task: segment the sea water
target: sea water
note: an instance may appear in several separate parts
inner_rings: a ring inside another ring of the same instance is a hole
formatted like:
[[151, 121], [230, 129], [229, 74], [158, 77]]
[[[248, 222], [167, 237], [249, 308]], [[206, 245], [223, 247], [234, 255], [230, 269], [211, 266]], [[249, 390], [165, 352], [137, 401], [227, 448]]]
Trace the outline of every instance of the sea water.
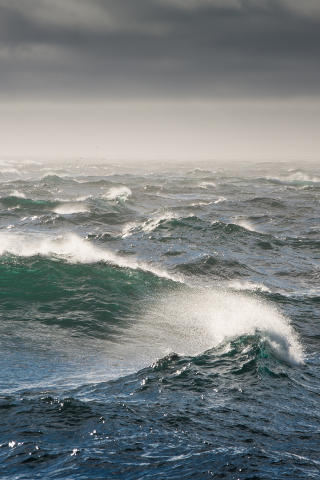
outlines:
[[320, 478], [320, 356], [319, 352], [320, 254], [320, 166], [314, 162], [226, 162], [212, 161], [156, 162], [67, 159], [2, 159], [0, 163], [0, 417], [0, 477], [10, 479], [155, 479], [281, 479]]

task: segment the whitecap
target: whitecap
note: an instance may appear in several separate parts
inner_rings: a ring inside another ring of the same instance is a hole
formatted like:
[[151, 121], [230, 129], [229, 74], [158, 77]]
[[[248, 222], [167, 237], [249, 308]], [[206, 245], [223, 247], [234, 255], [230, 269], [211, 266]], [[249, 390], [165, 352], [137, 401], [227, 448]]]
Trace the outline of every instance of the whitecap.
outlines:
[[227, 200], [227, 198], [223, 197], [221, 197], [217, 200], [213, 202], [216, 204], [223, 202], [226, 202]]
[[246, 219], [238, 219], [240, 220], [235, 220], [234, 224], [239, 226], [249, 231], [256, 232], [258, 232], [259, 231], [255, 228], [254, 227], [251, 222]]
[[304, 358], [304, 353], [296, 333], [291, 326], [288, 318], [279, 313], [276, 308], [261, 300], [247, 296], [242, 293], [235, 293], [225, 290], [192, 290], [176, 292], [163, 296], [146, 314], [144, 321], [147, 325], [147, 330], [148, 342], [163, 346], [160, 355], [168, 351], [172, 351], [182, 355], [196, 355], [210, 349], [234, 340], [243, 336], [258, 336], [278, 358], [294, 365], [300, 364]]
[[177, 219], [181, 217], [178, 214], [169, 212], [167, 212], [153, 218], [151, 218], [142, 224], [142, 230], [146, 232], [150, 232], [157, 228], [162, 221], [169, 221], [173, 219]]
[[271, 293], [270, 289], [263, 284], [261, 283], [253, 283], [248, 281], [244, 281], [234, 280], [229, 282], [228, 282], [227, 286], [232, 289], [234, 290], [241, 291], [247, 291], [258, 292]]
[[128, 237], [128, 236], [132, 235], [133, 231], [138, 227], [139, 227], [139, 223], [135, 222], [130, 222], [124, 226], [122, 230], [121, 236], [124, 238]]
[[109, 200], [115, 200], [119, 198], [122, 200], [127, 200], [128, 197], [132, 195], [132, 191], [127, 187], [125, 186], [121, 186], [123, 187], [116, 187], [112, 188], [106, 193], [102, 195], [103, 197], [108, 199]]
[[[200, 201], [198, 202], [192, 203], [188, 206], [194, 207], [192, 206], [198, 206], [209, 205], [213, 203], [212, 201], [204, 202], [206, 201]], [[216, 203], [218, 202], [213, 202]]]
[[206, 189], [211, 188], [213, 188], [217, 186], [214, 182], [204, 182], [200, 184], [200, 188]]
[[280, 184], [287, 185], [305, 184], [306, 186], [320, 183], [320, 179], [319, 175], [309, 174], [300, 170], [291, 172], [289, 175], [284, 175], [273, 177], [266, 177], [267, 180], [276, 183]]
[[26, 198], [25, 194], [16, 190], [14, 190], [13, 192], [12, 190], [11, 196], [13, 196], [19, 198]]
[[[122, 231], [122, 236], [125, 237], [131, 235], [133, 231], [139, 228], [144, 232], [149, 233], [156, 229], [160, 224], [161, 222], [165, 221], [169, 221], [175, 219], [179, 219], [182, 217], [176, 213], [168, 212], [150, 218], [143, 223], [131, 222], [125, 225]], [[186, 217], [191, 217], [194, 215], [189, 215]]]
[[88, 212], [89, 208], [85, 205], [76, 203], [66, 203], [61, 205], [60, 205], [53, 210], [55, 213], [63, 215]]
[[75, 201], [79, 201], [80, 202], [85, 201], [93, 197], [91, 196], [93, 195], [88, 194], [88, 195], [79, 196], [74, 199]]
[[64, 236], [54, 237], [45, 236], [40, 238], [29, 235], [15, 234], [11, 234], [2, 232], [0, 235], [0, 255], [8, 254], [26, 257], [38, 255], [51, 257], [52, 256], [59, 257], [70, 263], [81, 263], [85, 264], [101, 262], [102, 261], [110, 263], [123, 268], [138, 269], [155, 274], [157, 276], [179, 282], [183, 281], [181, 276], [170, 274], [165, 270], [136, 259], [130, 258], [130, 259], [122, 257], [108, 250], [94, 246], [89, 241], [71, 233]]
[[320, 182], [320, 177], [315, 175], [300, 171], [297, 171], [290, 174], [286, 177], [286, 180], [291, 181], [295, 181], [312, 182], [316, 182], [314, 183]]

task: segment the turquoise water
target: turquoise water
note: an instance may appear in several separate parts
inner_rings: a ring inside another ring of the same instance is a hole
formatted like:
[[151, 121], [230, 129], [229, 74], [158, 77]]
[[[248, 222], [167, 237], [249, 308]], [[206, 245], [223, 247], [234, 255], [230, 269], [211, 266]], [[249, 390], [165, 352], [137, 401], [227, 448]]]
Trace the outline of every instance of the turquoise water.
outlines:
[[1, 478], [122, 479], [165, 479], [214, 478], [241, 479], [320, 478], [319, 438], [320, 432], [319, 314], [320, 242], [319, 234], [320, 166], [310, 162], [251, 162], [233, 163], [205, 162], [121, 163], [84, 159], [70, 161], [2, 160], [0, 166], [0, 322], [1, 340], [0, 413], [1, 417], [0, 472]]

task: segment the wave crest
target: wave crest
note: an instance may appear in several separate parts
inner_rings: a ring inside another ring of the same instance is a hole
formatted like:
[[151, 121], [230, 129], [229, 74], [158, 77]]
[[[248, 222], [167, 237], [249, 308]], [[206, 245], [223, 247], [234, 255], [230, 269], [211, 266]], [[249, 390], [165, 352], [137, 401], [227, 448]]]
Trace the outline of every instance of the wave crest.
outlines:
[[288, 319], [282, 315], [272, 306], [255, 298], [239, 293], [213, 290], [209, 291], [190, 291], [174, 293], [159, 300], [157, 304], [147, 315], [148, 319], [152, 318], [152, 323], [149, 327], [158, 342], [167, 346], [167, 352], [176, 352], [183, 355], [195, 355], [223, 344], [244, 336], [258, 336], [273, 353], [278, 358], [294, 365], [300, 364], [303, 360], [303, 350], [299, 342], [298, 337], [291, 326]]
[[89, 211], [89, 208], [85, 205], [80, 203], [68, 202], [67, 202], [55, 208], [53, 211], [58, 214], [67, 214], [84, 213]]
[[46, 236], [42, 238], [31, 236], [7, 233], [0, 233], [0, 256], [7, 254], [26, 257], [39, 255], [52, 257], [58, 257], [71, 263], [88, 263], [107, 262], [119, 267], [134, 269], [138, 269], [155, 274], [155, 275], [175, 281], [182, 281], [182, 278], [177, 275], [173, 276], [168, 273], [165, 270], [136, 259], [122, 257], [106, 249], [99, 248], [92, 244], [87, 240], [70, 233], [65, 236], [54, 237], [56, 238]]
[[115, 200], [119, 199], [123, 201], [127, 200], [129, 196], [133, 195], [132, 194], [132, 192], [128, 187], [124, 186], [121, 186], [123, 187], [115, 187], [110, 189], [107, 193], [103, 195], [103, 197], [109, 200]]

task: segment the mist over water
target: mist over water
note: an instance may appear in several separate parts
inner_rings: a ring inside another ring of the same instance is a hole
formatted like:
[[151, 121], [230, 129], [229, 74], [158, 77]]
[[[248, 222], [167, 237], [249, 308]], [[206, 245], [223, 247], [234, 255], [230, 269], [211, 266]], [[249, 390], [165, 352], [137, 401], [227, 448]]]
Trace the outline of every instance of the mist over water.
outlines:
[[0, 160], [0, 263], [1, 397], [1, 475], [5, 478], [213, 478], [319, 478], [320, 472], [318, 452], [320, 420], [318, 398], [320, 392], [319, 319], [319, 238], [320, 166], [315, 162], [130, 162], [83, 160]]

